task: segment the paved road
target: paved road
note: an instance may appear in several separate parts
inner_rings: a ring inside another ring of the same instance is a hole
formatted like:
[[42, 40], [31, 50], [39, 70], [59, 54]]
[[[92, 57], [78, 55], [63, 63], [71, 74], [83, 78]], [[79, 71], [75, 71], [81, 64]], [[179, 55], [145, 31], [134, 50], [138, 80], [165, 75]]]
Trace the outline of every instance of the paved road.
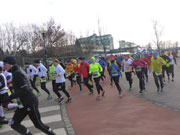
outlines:
[[[164, 88], [164, 93], [160, 94], [157, 94], [156, 89], [157, 91], [152, 75], [152, 73], [149, 74], [149, 81], [146, 85], [146, 92], [142, 95], [137, 92], [139, 92], [139, 88], [137, 76], [135, 75], [133, 75], [133, 89], [130, 93], [152, 101], [163, 105], [171, 107], [172, 109], [176, 109], [180, 110], [180, 76], [180, 71], [179, 73], [180, 65], [180, 60], [178, 60], [178, 65], [175, 65], [175, 81], [173, 82], [171, 81], [168, 83], [166, 78], [166, 84]], [[124, 89], [128, 90], [129, 86], [128, 87], [128, 83], [124, 78], [120, 80], [120, 84], [122, 85]]]
[[[53, 94], [53, 99], [49, 100], [45, 99], [47, 98], [47, 94], [43, 91], [41, 89], [41, 96], [39, 98], [39, 109], [41, 114], [42, 120], [45, 123], [53, 129], [57, 134], [58, 135], [65, 135], [67, 134], [65, 130], [65, 126], [61, 116], [60, 107], [56, 101], [55, 103], [54, 99], [57, 97]], [[45, 134], [35, 128], [32, 123], [29, 119], [28, 116], [23, 122], [24, 125], [29, 128], [33, 135], [45, 135]], [[19, 134], [11, 129], [8, 125], [4, 125], [0, 130], [0, 135], [19, 135]], [[6, 111], [6, 113], [5, 114], [8, 119], [13, 117], [13, 111]], [[48, 83], [48, 87], [51, 91], [52, 94], [52, 92], [51, 83]]]

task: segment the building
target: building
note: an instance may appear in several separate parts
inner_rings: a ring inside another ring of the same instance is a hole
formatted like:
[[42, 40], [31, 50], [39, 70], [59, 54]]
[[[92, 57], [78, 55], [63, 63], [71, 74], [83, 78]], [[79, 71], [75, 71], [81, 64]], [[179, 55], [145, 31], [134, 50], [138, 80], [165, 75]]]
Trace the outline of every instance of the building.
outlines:
[[105, 49], [105, 52], [109, 52], [112, 49], [114, 49], [113, 40], [113, 38], [111, 34], [100, 36], [95, 35], [97, 34], [93, 34], [92, 36], [80, 38], [78, 40], [83, 52], [87, 52], [91, 54], [103, 54], [104, 52]]
[[124, 40], [120, 40], [119, 43], [119, 48], [131, 47], [135, 46], [135, 43], [131, 42], [127, 42]]

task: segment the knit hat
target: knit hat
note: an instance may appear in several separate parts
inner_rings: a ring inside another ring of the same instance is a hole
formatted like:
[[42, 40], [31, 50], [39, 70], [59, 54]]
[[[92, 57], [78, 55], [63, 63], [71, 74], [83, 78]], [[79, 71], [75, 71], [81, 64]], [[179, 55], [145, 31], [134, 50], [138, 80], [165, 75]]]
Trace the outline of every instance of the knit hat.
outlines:
[[159, 54], [156, 50], [155, 52], [154, 50], [153, 55], [158, 56]]
[[34, 63], [40, 63], [40, 60], [35, 60]]
[[16, 61], [14, 57], [12, 56], [6, 56], [3, 61], [5, 63], [7, 63], [11, 65], [15, 65], [16, 63]]
[[82, 60], [83, 60], [83, 57], [80, 57], [77, 59]]
[[95, 61], [96, 59], [94, 56], [90, 58], [92, 59], [91, 60]]

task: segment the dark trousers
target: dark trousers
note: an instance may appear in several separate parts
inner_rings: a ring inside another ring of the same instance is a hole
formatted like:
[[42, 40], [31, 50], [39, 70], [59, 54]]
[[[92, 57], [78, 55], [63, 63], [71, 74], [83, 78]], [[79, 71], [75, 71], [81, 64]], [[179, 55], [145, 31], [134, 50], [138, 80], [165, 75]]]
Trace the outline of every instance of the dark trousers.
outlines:
[[79, 74], [77, 77], [76, 75], [76, 80], [79, 86], [80, 90], [82, 90], [81, 81], [81, 76]]
[[144, 74], [146, 78], [147, 83], [148, 81], [148, 68], [147, 67], [143, 69]]
[[32, 88], [36, 90], [38, 93], [39, 91], [36, 86], [36, 77], [34, 76], [32, 81], [30, 78], [30, 81]]
[[110, 76], [111, 84], [113, 81], [111, 74], [111, 71], [108, 70], [109, 76]]
[[96, 86], [98, 94], [100, 94], [100, 91], [103, 91], [103, 89], [99, 82], [100, 81], [100, 77], [96, 78], [94, 78], [94, 79]]
[[119, 84], [119, 80], [120, 76], [116, 76], [111, 78], [113, 79], [113, 80], [119, 92], [119, 94], [122, 90]]
[[130, 88], [132, 88], [132, 82], [133, 84], [132, 76], [132, 72], [125, 72], [126, 79], [129, 83]]
[[104, 75], [105, 69], [106, 68], [103, 68], [101, 76], [101, 80], [105, 80], [103, 79], [107, 77]]
[[169, 80], [169, 67], [166, 67], [164, 64], [162, 67], [162, 78], [165, 78], [165, 71], [168, 77]]
[[169, 73], [173, 76], [171, 77], [174, 78], [174, 65], [170, 65], [169, 69]]
[[[154, 71], [153, 74], [153, 75], [155, 83], [157, 88], [158, 88], [158, 90], [161, 85], [161, 88], [165, 87], [164, 86], [163, 82], [162, 75], [159, 75], [157, 76]], [[159, 85], [158, 79], [160, 82], [160, 86]]]
[[[11, 125], [11, 129], [12, 128], [18, 132], [23, 135], [27, 135], [27, 128], [23, 125], [21, 123], [26, 116], [28, 115], [31, 120], [36, 128], [37, 128], [45, 133], [49, 135], [55, 135], [55, 134], [51, 132], [53, 131], [49, 131], [49, 127], [42, 123], [40, 114], [38, 108], [38, 103], [34, 104], [31, 104], [33, 105], [29, 107], [25, 107], [20, 109], [19, 108], [16, 110], [12, 120], [13, 120], [14, 123]], [[30, 133], [29, 135], [31, 135]]]
[[90, 85], [89, 82], [89, 77], [85, 78], [83, 78], [85, 86], [90, 90], [88, 91], [92, 91], [93, 85]]
[[63, 83], [55, 83], [55, 87], [54, 91], [55, 93], [58, 97], [58, 98], [62, 97], [61, 93], [58, 91], [62, 91], [69, 99], [70, 96], [67, 90], [66, 89], [65, 82], [61, 82]]
[[136, 72], [137, 76], [139, 80], [139, 85], [141, 92], [144, 88], [145, 89], [144, 77], [143, 72]]
[[48, 94], [50, 94], [49, 90], [46, 88], [46, 82], [41, 82], [41, 89], [42, 89]]
[[73, 80], [74, 76], [74, 73], [72, 74], [68, 77], [71, 83], [71, 87], [73, 87], [73, 82], [74, 84], [75, 80]]

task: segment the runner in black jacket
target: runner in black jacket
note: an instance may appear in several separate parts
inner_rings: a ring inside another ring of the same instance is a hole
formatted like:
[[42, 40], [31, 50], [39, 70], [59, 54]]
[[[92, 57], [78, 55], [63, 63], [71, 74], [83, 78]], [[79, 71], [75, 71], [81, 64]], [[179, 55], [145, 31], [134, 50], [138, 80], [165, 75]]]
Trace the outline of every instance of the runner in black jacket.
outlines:
[[9, 101], [15, 98], [19, 100], [17, 100], [19, 106], [15, 112], [15, 113], [11, 122], [11, 127], [18, 132], [23, 135], [32, 135], [28, 129], [24, 126], [21, 123], [26, 116], [28, 115], [31, 120], [36, 128], [40, 129], [40, 130], [49, 135], [55, 135], [55, 133], [47, 126], [42, 123], [40, 114], [38, 108], [38, 100], [36, 96], [33, 93], [28, 80], [25, 74], [16, 64], [16, 60], [12, 56], [8, 56], [3, 60], [4, 64], [4, 67], [10, 72], [12, 72], [12, 76], [13, 76], [12, 82], [15, 93], [11, 95], [6, 99], [3, 101], [5, 102]]

